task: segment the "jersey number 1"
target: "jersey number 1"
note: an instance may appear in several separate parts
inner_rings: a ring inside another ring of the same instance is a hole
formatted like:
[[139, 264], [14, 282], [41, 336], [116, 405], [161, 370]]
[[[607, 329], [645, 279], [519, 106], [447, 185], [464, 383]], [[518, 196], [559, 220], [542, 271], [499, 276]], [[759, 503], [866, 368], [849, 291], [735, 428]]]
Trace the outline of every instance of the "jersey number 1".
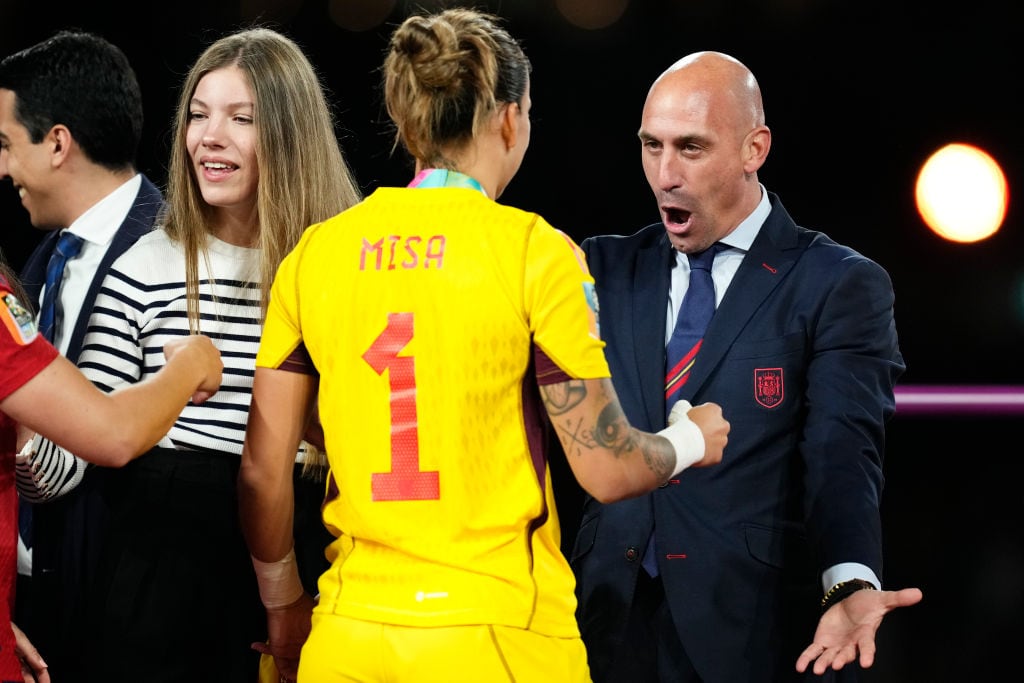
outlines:
[[388, 325], [363, 355], [364, 360], [380, 375], [389, 369], [391, 432], [391, 472], [372, 473], [372, 497], [374, 501], [439, 500], [439, 473], [435, 471], [420, 471], [419, 463], [418, 427], [414, 357], [398, 355], [413, 338], [413, 313], [393, 313], [388, 315]]

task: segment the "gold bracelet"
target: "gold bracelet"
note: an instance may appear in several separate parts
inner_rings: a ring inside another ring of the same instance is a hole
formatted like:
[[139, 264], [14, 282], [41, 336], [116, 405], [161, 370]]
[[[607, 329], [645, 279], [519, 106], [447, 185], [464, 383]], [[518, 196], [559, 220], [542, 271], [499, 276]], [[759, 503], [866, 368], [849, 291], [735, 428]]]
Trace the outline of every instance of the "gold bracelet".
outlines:
[[823, 611], [827, 611], [832, 605], [836, 604], [855, 592], [861, 590], [875, 590], [875, 586], [871, 582], [861, 579], [853, 579], [837, 583], [828, 590], [821, 601], [821, 607]]

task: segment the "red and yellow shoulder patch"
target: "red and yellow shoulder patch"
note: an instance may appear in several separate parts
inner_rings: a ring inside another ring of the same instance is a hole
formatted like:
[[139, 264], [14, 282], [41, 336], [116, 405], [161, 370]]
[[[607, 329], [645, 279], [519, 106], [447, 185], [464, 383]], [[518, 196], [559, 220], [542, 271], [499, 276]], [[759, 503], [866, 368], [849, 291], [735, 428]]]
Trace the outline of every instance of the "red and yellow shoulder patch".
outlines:
[[32, 314], [18, 300], [13, 293], [4, 291], [0, 295], [0, 321], [8, 330], [14, 341], [20, 345], [28, 344], [36, 337], [37, 331]]

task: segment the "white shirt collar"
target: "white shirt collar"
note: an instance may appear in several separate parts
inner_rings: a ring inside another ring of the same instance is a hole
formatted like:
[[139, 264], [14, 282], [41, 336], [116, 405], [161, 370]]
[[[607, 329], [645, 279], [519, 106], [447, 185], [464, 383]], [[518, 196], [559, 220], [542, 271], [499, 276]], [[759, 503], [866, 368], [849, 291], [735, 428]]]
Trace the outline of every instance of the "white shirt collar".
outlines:
[[761, 194], [761, 200], [752, 213], [746, 218], [726, 237], [720, 241], [730, 247], [740, 249], [745, 252], [749, 250], [761, 227], [771, 212], [771, 206], [766, 189], [760, 184]]
[[130, 211], [141, 186], [141, 175], [137, 174], [91, 207], [74, 221], [67, 229], [87, 241], [99, 245], [105, 245], [110, 242]]

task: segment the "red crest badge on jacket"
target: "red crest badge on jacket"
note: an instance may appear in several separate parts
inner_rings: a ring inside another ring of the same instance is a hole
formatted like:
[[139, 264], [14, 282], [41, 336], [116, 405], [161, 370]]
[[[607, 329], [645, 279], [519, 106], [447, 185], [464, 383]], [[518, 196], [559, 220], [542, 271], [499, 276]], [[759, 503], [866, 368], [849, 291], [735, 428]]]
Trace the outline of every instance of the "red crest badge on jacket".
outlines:
[[784, 397], [783, 368], [762, 368], [754, 370], [754, 396], [757, 402], [767, 408], [773, 408], [781, 404]]

